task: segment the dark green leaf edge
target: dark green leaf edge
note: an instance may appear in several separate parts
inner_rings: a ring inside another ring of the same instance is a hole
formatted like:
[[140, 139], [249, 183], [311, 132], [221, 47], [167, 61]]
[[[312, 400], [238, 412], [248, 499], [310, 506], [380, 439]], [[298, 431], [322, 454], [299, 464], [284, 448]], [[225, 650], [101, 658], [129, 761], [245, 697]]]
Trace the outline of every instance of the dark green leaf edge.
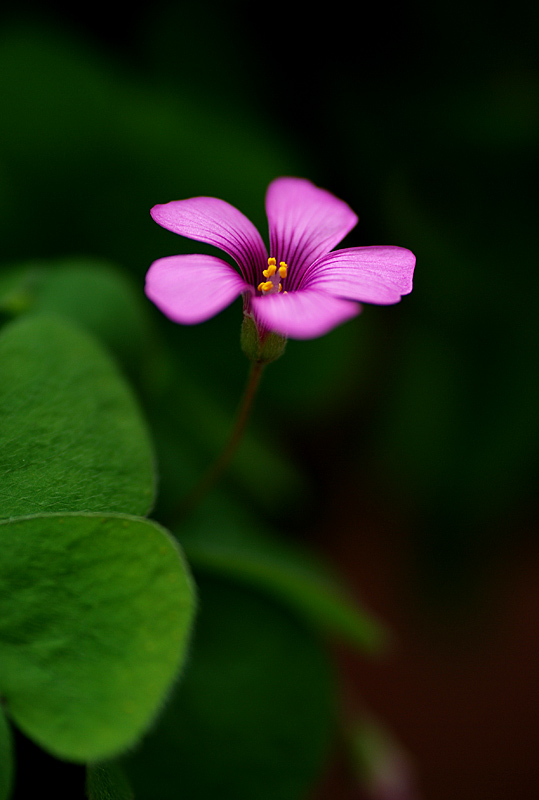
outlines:
[[225, 530], [221, 540], [217, 541], [214, 536], [204, 536], [204, 531], [187, 528], [177, 533], [189, 562], [193, 568], [228, 576], [265, 590], [286, 603], [312, 624], [326, 632], [336, 634], [361, 651], [374, 654], [384, 651], [390, 644], [391, 635], [384, 626], [369, 613], [361, 608], [339, 583], [337, 578], [308, 552], [265, 532], [249, 530], [247, 536], [243, 528], [240, 535], [227, 541]]
[[8, 800], [11, 794], [12, 784], [14, 772], [14, 759], [12, 735], [9, 722], [0, 704], [0, 800]]

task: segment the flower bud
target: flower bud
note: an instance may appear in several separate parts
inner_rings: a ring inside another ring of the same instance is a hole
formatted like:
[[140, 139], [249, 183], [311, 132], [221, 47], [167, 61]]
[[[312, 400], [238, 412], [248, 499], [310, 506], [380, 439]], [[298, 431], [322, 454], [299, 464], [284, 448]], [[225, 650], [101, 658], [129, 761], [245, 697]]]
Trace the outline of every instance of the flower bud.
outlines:
[[278, 359], [283, 353], [285, 349], [287, 338], [277, 333], [265, 331], [261, 333], [252, 315], [248, 314], [244, 314], [240, 339], [242, 350], [249, 360], [258, 363], [269, 363]]

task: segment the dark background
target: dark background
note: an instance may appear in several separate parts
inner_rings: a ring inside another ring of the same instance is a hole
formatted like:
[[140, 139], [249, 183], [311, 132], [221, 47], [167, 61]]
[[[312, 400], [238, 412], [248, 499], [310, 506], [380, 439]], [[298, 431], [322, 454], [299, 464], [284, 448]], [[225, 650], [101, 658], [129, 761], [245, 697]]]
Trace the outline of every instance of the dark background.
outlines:
[[[264, 231], [263, 193], [270, 180], [281, 173], [305, 176], [347, 201], [361, 218], [346, 245], [393, 244], [409, 247], [418, 257], [414, 292], [395, 308], [366, 308], [359, 319], [315, 343], [290, 343], [286, 358], [271, 368], [257, 407], [260, 419], [284, 407], [278, 435], [316, 489], [317, 508], [305, 511], [310, 527], [298, 533], [340, 565], [365, 602], [392, 626], [398, 646], [382, 665], [340, 653], [349, 707], [362, 702], [385, 722], [411, 759], [420, 797], [429, 800], [527, 798], [539, 795], [537, 649], [539, 553], [537, 545], [537, 477], [539, 436], [537, 215], [539, 88], [537, 61], [537, 6], [520, 2], [503, 7], [475, 1], [448, 5], [420, 2], [399, 5], [330, 3], [322, 11], [289, 3], [164, 3], [154, 6], [27, 4], [1, 12], [0, 236], [3, 264], [78, 254], [111, 259], [141, 283], [152, 259], [193, 248], [156, 228], [147, 212], [154, 203], [201, 194], [220, 196], [238, 206]], [[154, 315], [169, 341], [181, 348], [192, 376], [233, 410], [246, 367], [236, 344], [240, 313], [236, 305], [202, 327], [179, 329]], [[320, 798], [355, 796], [338, 758]]]

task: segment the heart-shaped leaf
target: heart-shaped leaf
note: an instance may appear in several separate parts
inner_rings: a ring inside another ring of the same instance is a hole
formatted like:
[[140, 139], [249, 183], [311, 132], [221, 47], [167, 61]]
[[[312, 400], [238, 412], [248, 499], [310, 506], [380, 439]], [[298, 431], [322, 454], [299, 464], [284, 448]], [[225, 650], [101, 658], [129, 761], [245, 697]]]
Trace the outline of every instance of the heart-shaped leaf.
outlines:
[[112, 361], [93, 338], [66, 321], [51, 317], [37, 316], [22, 318], [6, 326], [0, 337], [0, 519], [46, 512], [104, 511], [146, 514], [151, 506], [154, 492], [153, 459], [148, 434], [131, 392]]
[[2, 588], [0, 624], [0, 694], [5, 700], [8, 714], [27, 736], [58, 757], [75, 761], [98, 760], [120, 752], [138, 738], [157, 713], [178, 671], [185, 652], [193, 608], [193, 585], [177, 544], [165, 530], [153, 522], [126, 515], [88, 514], [53, 514], [17, 519], [0, 523], [0, 584]]

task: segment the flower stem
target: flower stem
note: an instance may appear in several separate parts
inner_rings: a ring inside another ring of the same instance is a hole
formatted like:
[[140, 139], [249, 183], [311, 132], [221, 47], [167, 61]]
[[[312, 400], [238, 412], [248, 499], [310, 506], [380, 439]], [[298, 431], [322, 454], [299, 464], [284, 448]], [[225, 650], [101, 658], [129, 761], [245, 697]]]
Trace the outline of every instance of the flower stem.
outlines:
[[258, 361], [252, 363], [243, 395], [237, 413], [235, 423], [227, 443], [220, 455], [203, 476], [183, 501], [177, 511], [173, 516], [174, 524], [178, 524], [194, 510], [212, 487], [216, 483], [228, 466], [236, 451], [248, 422], [265, 363]]

